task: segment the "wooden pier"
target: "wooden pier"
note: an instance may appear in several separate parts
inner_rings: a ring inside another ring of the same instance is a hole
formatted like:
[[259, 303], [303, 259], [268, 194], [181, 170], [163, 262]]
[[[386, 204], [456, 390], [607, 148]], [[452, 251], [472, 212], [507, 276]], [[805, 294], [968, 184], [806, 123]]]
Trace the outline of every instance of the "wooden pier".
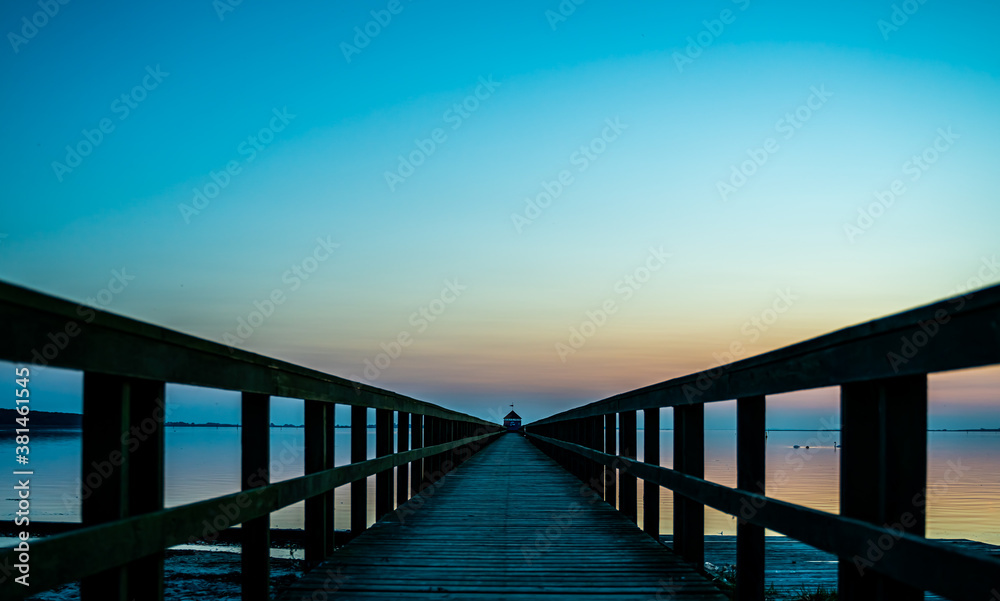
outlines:
[[[270, 514], [305, 500], [305, 557], [315, 568], [285, 596], [289, 599], [675, 599], [723, 599], [699, 572], [705, 561], [704, 507], [708, 506], [739, 518], [734, 553], [739, 601], [763, 601], [766, 575], [765, 529], [774, 530], [837, 557], [839, 598], [854, 601], [917, 601], [927, 591], [958, 601], [1000, 601], [1000, 560], [976, 548], [925, 539], [928, 373], [1000, 364], [1000, 286], [980, 290], [839, 331], [744, 360], [611, 397], [524, 425], [524, 435], [504, 432], [501, 425], [388, 391], [101, 311], [80, 312], [76, 304], [0, 282], [0, 360], [26, 365], [44, 364], [83, 372], [82, 482], [93, 482], [94, 466], [106, 466], [82, 504], [83, 528], [30, 541], [31, 588], [15, 583], [13, 568], [22, 558], [16, 549], [0, 551], [0, 599], [20, 599], [65, 583], [80, 581], [82, 601], [163, 600], [164, 550], [240, 525], [242, 598], [246, 601], [270, 600]], [[242, 492], [164, 509], [164, 401], [167, 382], [241, 392]], [[841, 388], [840, 515], [835, 515], [768, 497], [764, 457], [767, 396], [827, 386]], [[269, 403], [271, 396], [303, 399], [305, 408], [305, 476], [270, 482]], [[704, 405], [729, 399], [737, 402], [737, 488], [704, 480]], [[645, 428], [657, 430], [662, 408], [674, 411], [673, 468], [659, 466], [659, 436], [645, 436], [644, 462], [637, 461], [637, 411], [643, 411]], [[346, 485], [351, 490], [351, 543], [335, 549], [333, 490]], [[351, 464], [334, 465], [334, 407], [351, 406]], [[672, 553], [659, 543], [659, 500], [664, 488], [674, 494]], [[369, 530], [367, 478], [375, 477], [375, 526]], [[371, 410], [376, 422], [375, 458], [368, 459], [367, 427]], [[643, 479], [643, 531], [638, 530], [637, 480]]]
[[521, 601], [571, 599], [671, 600], [726, 600], [712, 584], [604, 501], [521, 436], [508, 433], [444, 478], [440, 485], [408, 501], [294, 585], [281, 599], [285, 601], [305, 601], [323, 597], [323, 592], [337, 599]]

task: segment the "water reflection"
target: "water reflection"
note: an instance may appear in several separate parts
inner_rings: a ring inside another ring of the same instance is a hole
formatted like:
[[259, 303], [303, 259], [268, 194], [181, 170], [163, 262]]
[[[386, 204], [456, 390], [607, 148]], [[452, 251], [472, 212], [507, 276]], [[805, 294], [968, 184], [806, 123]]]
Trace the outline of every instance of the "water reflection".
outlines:
[[[933, 538], [967, 538], [1000, 545], [1000, 433], [929, 432], [927, 533]], [[840, 440], [837, 432], [803, 431], [770, 431], [766, 446], [767, 478], [765, 483], [768, 496], [829, 512], [838, 513], [839, 451], [832, 446]], [[166, 505], [170, 507], [238, 491], [240, 467], [240, 430], [233, 428], [168, 428], [166, 435]], [[72, 522], [80, 520], [80, 466], [81, 434], [79, 430], [34, 430], [31, 435], [31, 467], [34, 471], [32, 517], [44, 521]], [[706, 479], [728, 486], [736, 486], [736, 440], [734, 431], [708, 430], [705, 437]], [[303, 475], [303, 432], [302, 428], [271, 429], [272, 477], [275, 482]], [[735, 534], [736, 521], [730, 516], [708, 509], [706, 513], [706, 534]], [[303, 503], [278, 511], [271, 517], [274, 528], [301, 528], [303, 524]], [[335, 494], [335, 525], [342, 530], [349, 526], [349, 487], [340, 487]], [[349, 464], [349, 429], [336, 430], [336, 465]], [[671, 533], [672, 494], [665, 490], [661, 493], [661, 532]], [[672, 466], [673, 431], [660, 431], [661, 465]], [[0, 519], [12, 520], [16, 502], [8, 488]], [[13, 431], [0, 432], [0, 446], [13, 446]], [[369, 479], [369, 517], [373, 517], [374, 478]], [[368, 430], [369, 456], [373, 456], [375, 430]], [[17, 469], [10, 453], [8, 457], [9, 469]], [[641, 456], [643, 431], [639, 431], [639, 447]]]

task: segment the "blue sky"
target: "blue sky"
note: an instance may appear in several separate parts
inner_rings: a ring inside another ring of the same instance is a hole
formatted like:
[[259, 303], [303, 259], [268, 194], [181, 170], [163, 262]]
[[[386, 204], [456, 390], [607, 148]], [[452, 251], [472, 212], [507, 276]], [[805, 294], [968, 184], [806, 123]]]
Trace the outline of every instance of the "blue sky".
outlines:
[[[46, 19], [35, 2], [10, 2], [0, 10], [7, 44], [0, 60], [5, 144], [1, 145], [0, 276], [6, 281], [482, 415], [513, 402], [529, 418], [714, 365], [714, 355], [740, 341], [747, 356], [997, 281], [999, 207], [993, 181], [1000, 142], [1000, 57], [992, 28], [1000, 8], [986, 2], [857, 2], [805, 6], [792, 2], [582, 3], [562, 19], [559, 2], [478, 4], [383, 2], [273, 4], [244, 2], [221, 14], [213, 2], [68, 4]], [[992, 371], [943, 377], [933, 390], [946, 424], [1000, 419]], [[283, 302], [245, 337], [238, 328], [276, 290]], [[609, 301], [616, 308], [577, 349], [572, 336]], [[383, 368], [365, 368], [401, 336], [411, 342]], [[830, 401], [804, 395], [802, 420], [819, 420]], [[133, 277], [121, 293], [100, 297], [116, 269]], [[787, 308], [765, 329], [750, 325], [776, 303]], [[800, 414], [775, 402], [773, 418]], [[66, 145], [85, 155], [75, 167]]]

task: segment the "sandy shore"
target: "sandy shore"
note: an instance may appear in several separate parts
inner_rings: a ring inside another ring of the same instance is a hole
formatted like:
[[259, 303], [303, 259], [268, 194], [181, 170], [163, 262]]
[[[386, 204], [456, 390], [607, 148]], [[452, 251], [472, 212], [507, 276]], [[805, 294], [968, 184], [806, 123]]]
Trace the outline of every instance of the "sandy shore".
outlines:
[[[174, 601], [203, 601], [207, 599], [229, 601], [240, 601], [240, 553], [231, 551], [181, 550], [168, 550], [165, 561], [165, 598]], [[272, 594], [283, 589], [302, 575], [303, 564], [301, 550], [294, 554], [301, 559], [291, 559], [271, 558]], [[78, 583], [73, 583], [37, 595], [31, 598], [46, 601], [67, 601], [80, 599]]]

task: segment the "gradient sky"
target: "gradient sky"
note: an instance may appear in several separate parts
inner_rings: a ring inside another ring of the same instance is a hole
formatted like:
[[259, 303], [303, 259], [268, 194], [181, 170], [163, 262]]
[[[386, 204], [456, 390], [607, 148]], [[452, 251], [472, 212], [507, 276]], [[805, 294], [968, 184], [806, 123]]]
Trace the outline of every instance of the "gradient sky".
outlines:
[[[1000, 5], [986, 2], [903, 3], [913, 14], [894, 13], [894, 2], [803, 3], [749, 0], [694, 3], [585, 2], [563, 19], [559, 2], [244, 2], [220, 14], [221, 1], [125, 3], [70, 3], [46, 20], [35, 2], [7, 2], [0, 10], [7, 46], [0, 53], [4, 145], [0, 143], [0, 276], [3, 280], [213, 340], [232, 343], [238, 324], [277, 289], [284, 301], [238, 346], [490, 418], [511, 403], [528, 419], [715, 365], [718, 355], [739, 341], [748, 356], [1000, 280], [996, 159], [1000, 154], [1000, 55], [994, 34]], [[931, 427], [1000, 426], [996, 369], [934, 377]], [[774, 401], [768, 419], [774, 425], [815, 427], [836, 408], [836, 390]], [[560, 356], [558, 346], [607, 302], [616, 309], [580, 348]], [[76, 377], [48, 371], [53, 410], [71, 406]], [[364, 368], [400, 335], [410, 343], [383, 369]], [[194, 407], [215, 394], [183, 391], [189, 407], [176, 418], [228, 415]], [[895, 184], [902, 192], [872, 220], [859, 215]], [[528, 200], [561, 187], [549, 205], [524, 220]], [[117, 269], [133, 277], [121, 293], [100, 295]], [[418, 165], [401, 181], [386, 181], [412, 152]], [[733, 169], [764, 153], [745, 181], [731, 180]], [[787, 308], [766, 328], [752, 325], [774, 307]], [[66, 145], [86, 154], [75, 167]]]

